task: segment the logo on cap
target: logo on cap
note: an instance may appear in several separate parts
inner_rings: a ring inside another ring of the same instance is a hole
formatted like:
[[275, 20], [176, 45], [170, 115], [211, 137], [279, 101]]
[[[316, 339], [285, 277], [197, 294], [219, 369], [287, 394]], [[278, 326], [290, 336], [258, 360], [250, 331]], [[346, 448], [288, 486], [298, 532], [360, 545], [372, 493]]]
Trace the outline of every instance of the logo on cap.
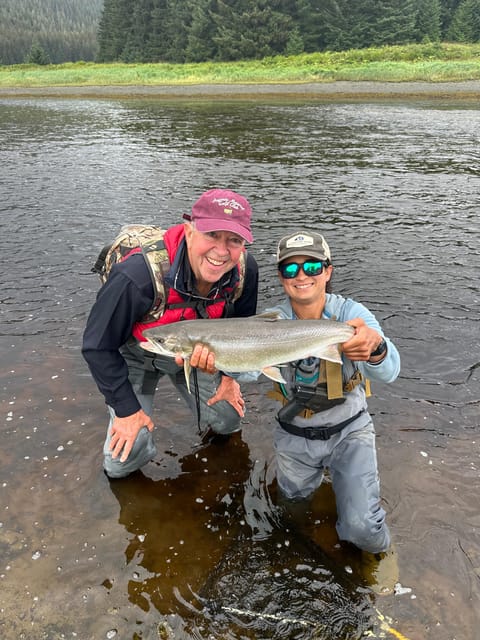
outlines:
[[215, 198], [212, 200], [212, 204], [217, 204], [223, 208], [224, 213], [228, 215], [232, 215], [234, 209], [238, 211], [239, 210], [243, 211], [244, 207], [238, 202], [234, 199], [222, 198]]
[[311, 236], [303, 235], [305, 234], [300, 234], [291, 238], [286, 241], [286, 248], [293, 248], [310, 246], [314, 245], [314, 240]]

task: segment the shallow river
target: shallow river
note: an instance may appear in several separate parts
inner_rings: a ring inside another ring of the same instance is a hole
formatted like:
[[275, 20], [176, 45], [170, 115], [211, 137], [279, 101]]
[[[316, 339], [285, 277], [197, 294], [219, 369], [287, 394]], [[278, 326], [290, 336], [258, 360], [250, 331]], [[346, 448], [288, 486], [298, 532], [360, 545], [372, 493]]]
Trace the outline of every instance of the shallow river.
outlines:
[[[1, 391], [0, 506], [0, 635], [4, 640], [74, 638], [85, 640], [156, 638], [310, 638], [342, 640], [364, 637], [446, 640], [479, 639], [480, 555], [479, 473], [480, 465], [480, 298], [479, 277], [480, 109], [472, 103], [430, 101], [324, 102], [318, 101], [213, 101], [0, 99], [0, 251], [2, 288], [0, 298]], [[83, 327], [99, 283], [89, 270], [98, 252], [123, 223], [134, 222], [177, 223], [202, 191], [216, 185], [234, 188], [249, 198], [254, 210], [254, 252], [261, 270], [260, 309], [281, 297], [273, 256], [276, 241], [286, 230], [304, 226], [325, 232], [333, 252], [335, 290], [364, 302], [374, 311], [402, 354], [402, 372], [395, 384], [374, 386], [370, 406], [376, 426], [382, 495], [399, 557], [400, 585], [396, 595], [375, 599], [355, 581], [354, 551], [336, 545], [334, 503], [327, 483], [315, 501], [315, 546], [279, 525], [275, 518], [271, 433], [275, 422], [266, 381], [244, 387], [248, 410], [241, 435], [223, 446], [202, 446], [193, 420], [167, 383], [158, 389], [155, 418], [158, 458], [133, 479], [109, 483], [100, 466], [107, 412], [79, 353]]]

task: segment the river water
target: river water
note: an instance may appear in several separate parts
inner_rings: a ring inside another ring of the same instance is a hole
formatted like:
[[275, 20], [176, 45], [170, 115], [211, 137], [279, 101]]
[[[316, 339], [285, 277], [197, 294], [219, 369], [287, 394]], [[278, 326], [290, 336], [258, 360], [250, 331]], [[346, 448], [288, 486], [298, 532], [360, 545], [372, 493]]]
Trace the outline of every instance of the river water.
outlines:
[[[479, 446], [480, 297], [479, 278], [480, 109], [472, 102], [413, 100], [324, 102], [299, 100], [27, 99], [0, 99], [1, 352], [0, 545], [0, 632], [2, 639], [107, 638], [317, 638], [341, 640], [363, 637], [451, 640], [478, 639], [480, 583]], [[126, 222], [177, 223], [202, 191], [215, 185], [233, 188], [249, 198], [254, 209], [254, 253], [260, 265], [260, 309], [281, 298], [273, 257], [276, 242], [283, 233], [303, 225], [325, 233], [334, 255], [334, 290], [364, 302], [374, 311], [402, 354], [402, 372], [395, 384], [374, 386], [370, 406], [376, 426], [382, 495], [399, 557], [400, 577], [398, 594], [374, 600], [355, 579], [353, 550], [336, 545], [334, 503], [327, 483], [315, 501], [316, 548], [275, 521], [271, 433], [275, 422], [266, 381], [244, 387], [248, 408], [242, 433], [224, 446], [201, 444], [194, 421], [168, 385], [159, 386], [155, 415], [158, 458], [133, 479], [109, 483], [100, 466], [107, 412], [79, 353], [82, 331], [99, 283], [89, 270], [100, 248]]]

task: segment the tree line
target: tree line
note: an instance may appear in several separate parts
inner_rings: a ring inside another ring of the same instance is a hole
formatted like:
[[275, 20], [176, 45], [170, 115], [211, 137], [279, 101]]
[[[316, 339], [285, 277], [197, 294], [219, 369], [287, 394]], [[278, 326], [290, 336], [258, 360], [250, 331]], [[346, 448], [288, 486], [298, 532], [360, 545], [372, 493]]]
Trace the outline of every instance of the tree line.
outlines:
[[176, 63], [211, 61], [227, 61], [328, 50], [342, 50], [375, 46], [444, 41], [472, 43], [480, 41], [480, 0], [105, 0], [99, 27], [99, 46], [98, 61], [149, 62], [163, 61]]
[[480, 0], [21, 0], [0, 0], [0, 64], [31, 62], [43, 64], [82, 60], [137, 62], [176, 62], [227, 61], [330, 50], [360, 49], [373, 46], [445, 41], [472, 43], [480, 42]]

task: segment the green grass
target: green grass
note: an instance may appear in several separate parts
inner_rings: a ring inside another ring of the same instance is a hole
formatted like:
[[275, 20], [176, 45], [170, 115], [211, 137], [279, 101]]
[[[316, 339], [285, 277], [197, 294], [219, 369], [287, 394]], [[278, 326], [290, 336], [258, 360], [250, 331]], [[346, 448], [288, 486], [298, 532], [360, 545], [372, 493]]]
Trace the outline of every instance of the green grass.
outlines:
[[0, 87], [84, 86], [173, 85], [183, 84], [288, 83], [347, 81], [371, 81], [390, 82], [425, 81], [430, 82], [480, 80], [480, 44], [468, 45], [443, 43], [418, 45], [392, 46], [335, 52], [324, 52], [285, 57], [279, 56], [256, 60], [216, 63], [211, 62], [183, 64], [155, 63], [138, 64], [108, 63], [102, 64], [81, 62], [42, 66], [21, 64], [8, 66], [0, 66]]

